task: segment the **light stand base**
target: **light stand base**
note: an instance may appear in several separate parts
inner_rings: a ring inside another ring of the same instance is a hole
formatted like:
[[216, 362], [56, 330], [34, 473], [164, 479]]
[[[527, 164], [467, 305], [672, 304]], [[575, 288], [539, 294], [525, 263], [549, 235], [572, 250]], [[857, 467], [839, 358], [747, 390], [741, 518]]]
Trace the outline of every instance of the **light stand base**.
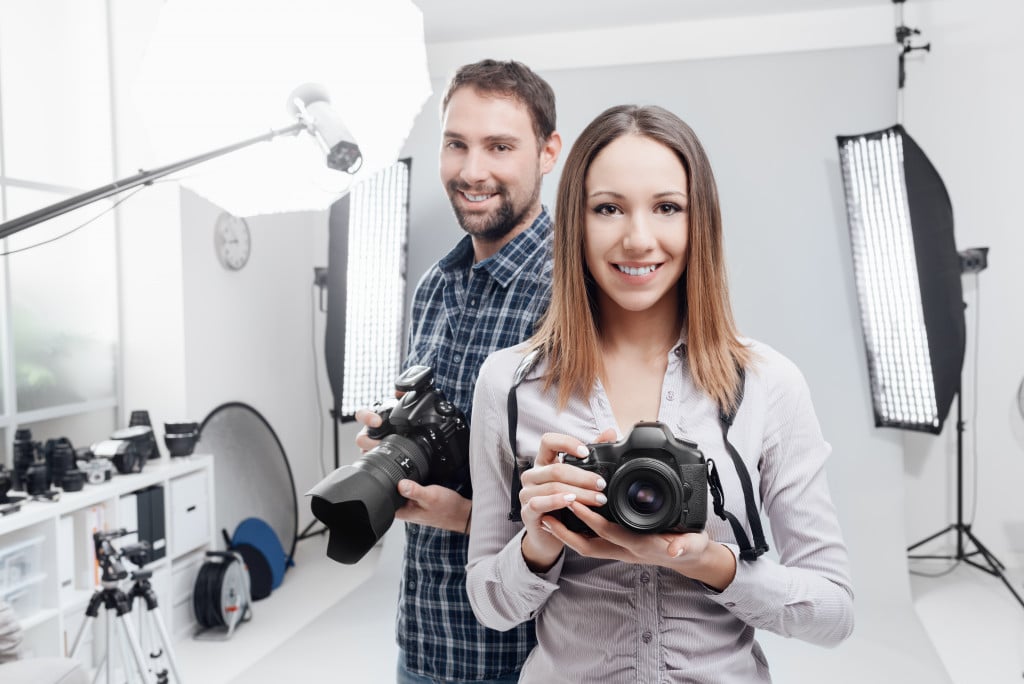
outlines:
[[[1020, 604], [1024, 608], [1024, 599], [1015, 589], [1005, 574], [1005, 565], [981, 543], [971, 530], [970, 525], [959, 523], [953, 523], [936, 533], [908, 547], [908, 559], [938, 559], [962, 561], [1001, 580]], [[937, 555], [927, 555], [909, 554], [909, 552], [951, 531], [957, 532], [957, 550], [955, 554]], [[965, 553], [964, 536], [974, 545], [976, 550]], [[983, 559], [984, 563], [977, 562], [972, 557], [979, 556]]]
[[[1005, 576], [1005, 566], [973, 533], [970, 524], [964, 522], [963, 487], [963, 436], [965, 428], [962, 412], [962, 396], [960, 391], [957, 391], [957, 420], [956, 424], [957, 466], [956, 480], [957, 488], [957, 521], [908, 547], [908, 559], [940, 559], [961, 561], [1000, 579], [1010, 591], [1023, 608], [1024, 600]], [[955, 554], [937, 555], [913, 555], [909, 552], [951, 531], [956, 531], [957, 541]], [[977, 550], [965, 552], [965, 537]], [[979, 556], [984, 560], [984, 564], [974, 560], [974, 556]]]

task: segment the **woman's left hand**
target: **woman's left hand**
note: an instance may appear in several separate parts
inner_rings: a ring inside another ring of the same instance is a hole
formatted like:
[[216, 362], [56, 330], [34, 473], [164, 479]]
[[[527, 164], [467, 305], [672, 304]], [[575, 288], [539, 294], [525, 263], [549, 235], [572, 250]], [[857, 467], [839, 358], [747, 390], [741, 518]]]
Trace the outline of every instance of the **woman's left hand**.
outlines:
[[592, 537], [574, 533], [557, 521], [550, 524], [552, 533], [566, 545], [583, 556], [616, 560], [630, 563], [658, 565], [675, 571], [720, 590], [729, 585], [735, 574], [735, 557], [729, 549], [711, 540], [706, 531], [681, 533], [670, 532], [647, 534], [633, 532], [605, 518], [586, 505], [574, 502], [569, 509], [598, 536]]

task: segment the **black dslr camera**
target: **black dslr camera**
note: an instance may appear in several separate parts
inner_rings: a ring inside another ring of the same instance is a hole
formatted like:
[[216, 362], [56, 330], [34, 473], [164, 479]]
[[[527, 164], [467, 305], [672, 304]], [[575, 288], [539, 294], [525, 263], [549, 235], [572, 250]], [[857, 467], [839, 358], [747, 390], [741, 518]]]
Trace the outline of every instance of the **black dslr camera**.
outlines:
[[405, 393], [393, 407], [379, 411], [383, 425], [367, 434], [381, 442], [352, 465], [339, 468], [310, 490], [312, 513], [331, 530], [327, 555], [338, 562], [351, 564], [361, 559], [392, 524], [394, 512], [407, 501], [397, 492], [397, 482], [409, 478], [420, 484], [438, 484], [454, 486], [464, 483], [468, 473], [468, 447], [469, 429], [464, 414], [433, 387], [433, 370], [425, 366], [411, 366], [396, 379], [395, 388]]
[[[608, 483], [605, 492], [609, 503], [595, 509], [602, 516], [634, 532], [653, 533], [668, 531], [700, 531], [705, 527], [707, 515], [708, 464], [695, 443], [676, 438], [666, 426], [659, 422], [639, 422], [625, 439], [615, 443], [588, 444], [589, 455], [581, 458], [570, 454], [563, 454], [565, 463], [599, 474]], [[556, 516], [568, 529], [581, 534], [594, 533], [568, 509], [561, 509]]]

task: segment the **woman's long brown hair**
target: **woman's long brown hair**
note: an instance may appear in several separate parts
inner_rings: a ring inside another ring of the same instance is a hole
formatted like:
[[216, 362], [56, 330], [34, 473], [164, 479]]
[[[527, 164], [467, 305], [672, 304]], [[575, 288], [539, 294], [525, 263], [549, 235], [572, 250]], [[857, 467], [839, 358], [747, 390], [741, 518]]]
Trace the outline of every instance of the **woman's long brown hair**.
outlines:
[[586, 200], [586, 175], [596, 155], [610, 143], [623, 135], [640, 135], [659, 142], [675, 152], [686, 171], [689, 197], [688, 208], [689, 248], [687, 266], [679, 284], [681, 316], [687, 327], [687, 357], [693, 382], [725, 410], [736, 407], [739, 366], [747, 367], [753, 354], [740, 341], [731, 310], [722, 243], [722, 223], [716, 185], [709, 160], [695, 133], [683, 120], [659, 106], [620, 105], [606, 110], [585, 128], [568, 154], [558, 187], [554, 233], [552, 302], [529, 347], [542, 349], [550, 365], [545, 387], [558, 384], [558, 405], [563, 409], [572, 395], [587, 397], [603, 370], [599, 341], [600, 312], [597, 305], [596, 284], [586, 265], [584, 247]]

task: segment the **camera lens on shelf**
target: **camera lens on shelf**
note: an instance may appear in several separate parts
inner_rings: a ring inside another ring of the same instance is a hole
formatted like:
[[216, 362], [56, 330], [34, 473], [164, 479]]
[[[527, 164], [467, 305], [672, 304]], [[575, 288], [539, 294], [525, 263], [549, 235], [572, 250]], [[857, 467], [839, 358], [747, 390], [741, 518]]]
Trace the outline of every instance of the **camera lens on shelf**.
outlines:
[[171, 457], [181, 457], [191, 455], [199, 436], [199, 424], [193, 421], [164, 422], [165, 433], [164, 441]]
[[82, 490], [86, 481], [86, 473], [77, 469], [72, 469], [65, 472], [62, 479], [59, 484], [65, 492], [76, 492]]
[[24, 491], [31, 496], [36, 496], [45, 493], [49, 488], [47, 484], [47, 470], [45, 462], [38, 461], [30, 465], [26, 471]]
[[26, 491], [26, 477], [29, 467], [33, 465], [36, 460], [37, 443], [32, 440], [31, 430], [27, 428], [21, 428], [16, 431], [13, 446], [13, 476], [12, 485], [14, 490]]

